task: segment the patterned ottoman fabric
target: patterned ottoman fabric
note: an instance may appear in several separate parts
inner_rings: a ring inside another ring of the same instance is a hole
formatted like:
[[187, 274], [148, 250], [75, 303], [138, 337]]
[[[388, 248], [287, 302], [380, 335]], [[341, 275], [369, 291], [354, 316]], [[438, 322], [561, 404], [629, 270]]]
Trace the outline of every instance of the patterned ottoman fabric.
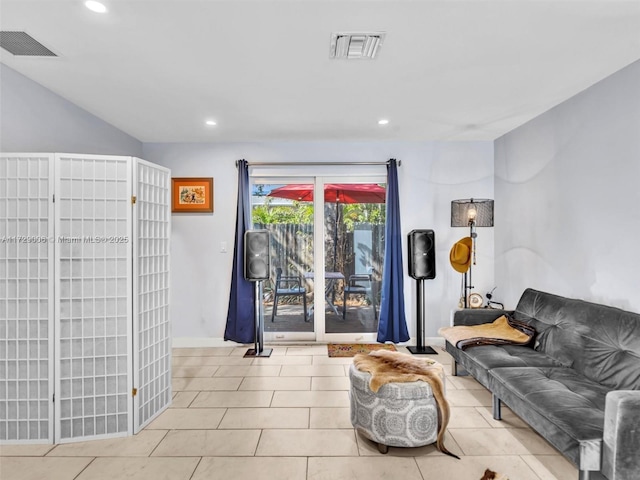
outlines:
[[[370, 373], [359, 371], [352, 363], [349, 370], [351, 419], [352, 425], [366, 437], [382, 445], [400, 447], [418, 447], [436, 442], [438, 429], [437, 406], [430, 387], [428, 383], [421, 381], [402, 383], [390, 383], [382, 386], [376, 394], [369, 389]], [[444, 382], [444, 375], [441, 369], [441, 376]]]

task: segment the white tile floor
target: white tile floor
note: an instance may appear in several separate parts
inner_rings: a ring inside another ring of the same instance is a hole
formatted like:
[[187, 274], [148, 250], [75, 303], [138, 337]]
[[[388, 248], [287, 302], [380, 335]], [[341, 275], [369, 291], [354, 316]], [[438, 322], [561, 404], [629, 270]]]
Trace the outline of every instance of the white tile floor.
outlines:
[[[503, 473], [513, 480], [577, 480], [577, 470], [555, 450], [505, 407], [502, 422], [491, 419], [491, 395], [471, 377], [447, 377], [447, 396], [451, 406], [451, 418], [445, 443], [449, 449], [461, 456], [460, 461], [444, 455], [431, 446], [410, 449], [390, 448], [388, 455], [380, 454], [375, 445], [355, 433], [350, 423], [347, 370], [352, 358], [328, 358], [326, 346], [275, 347], [271, 358], [242, 358], [247, 348], [198, 348], [173, 350], [174, 399], [171, 407], [139, 434], [129, 438], [56, 445], [0, 446], [0, 479], [5, 480], [53, 479], [58, 480], [113, 480], [123, 478], [134, 480], [209, 480], [239, 478], [291, 480], [401, 479], [412, 480], [480, 479], [486, 467]], [[444, 364], [451, 364], [451, 357], [439, 348], [440, 353], [431, 357]]]

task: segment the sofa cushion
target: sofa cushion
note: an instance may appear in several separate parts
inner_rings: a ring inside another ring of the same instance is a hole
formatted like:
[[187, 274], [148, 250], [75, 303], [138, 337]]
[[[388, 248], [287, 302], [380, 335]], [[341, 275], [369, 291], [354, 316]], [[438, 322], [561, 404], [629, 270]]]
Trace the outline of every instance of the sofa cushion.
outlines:
[[543, 353], [525, 346], [509, 345], [495, 346], [489, 345], [473, 347], [463, 350], [458, 349], [447, 342], [446, 347], [448, 352], [452, 354], [456, 360], [460, 364], [485, 387], [489, 388], [488, 379], [488, 370], [500, 367], [525, 367], [529, 366], [552, 367], [561, 367], [562, 365], [554, 359]]
[[578, 465], [580, 461], [599, 465], [599, 448], [592, 450], [593, 459], [580, 459], [580, 441], [597, 440], [602, 439], [604, 423], [604, 410], [606, 394], [611, 390], [579, 374], [576, 370], [560, 367], [512, 367], [510, 368], [494, 368], [489, 375], [489, 386], [492, 392], [559, 450]]
[[465, 352], [484, 369], [490, 369], [502, 367], [550, 366], [558, 367], [561, 366], [557, 361], [541, 352], [539, 352], [527, 347], [511, 345], [506, 345], [502, 346], [483, 346], [471, 348]]
[[559, 296], [527, 288], [523, 294], [513, 315], [515, 319], [523, 321], [533, 326], [538, 333], [535, 340], [535, 349], [546, 354], [566, 366], [573, 368], [586, 377], [611, 389], [640, 389], [640, 314], [625, 311], [611, 307]]

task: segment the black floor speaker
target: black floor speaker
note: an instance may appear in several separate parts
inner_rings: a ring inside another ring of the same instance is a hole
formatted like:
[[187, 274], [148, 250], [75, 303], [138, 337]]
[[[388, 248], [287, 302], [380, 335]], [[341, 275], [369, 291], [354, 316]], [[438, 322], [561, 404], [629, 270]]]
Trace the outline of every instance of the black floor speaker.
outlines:
[[270, 234], [268, 230], [249, 230], [245, 232], [244, 243], [244, 276], [246, 280], [253, 281], [260, 281], [269, 279], [270, 275], [270, 253], [269, 255]]
[[435, 234], [433, 230], [429, 229], [412, 230], [408, 235], [408, 247], [409, 275], [413, 278], [419, 280], [434, 279], [436, 275], [436, 267], [435, 254], [436, 250], [435, 241]]
[[433, 348], [425, 345], [425, 323], [424, 280], [436, 279], [436, 253], [435, 234], [433, 230], [429, 229], [418, 229], [410, 232], [408, 238], [409, 275], [417, 281], [417, 300], [416, 304], [417, 310], [416, 318], [417, 326], [416, 330], [417, 334], [417, 345], [406, 348], [413, 354], [438, 354]]

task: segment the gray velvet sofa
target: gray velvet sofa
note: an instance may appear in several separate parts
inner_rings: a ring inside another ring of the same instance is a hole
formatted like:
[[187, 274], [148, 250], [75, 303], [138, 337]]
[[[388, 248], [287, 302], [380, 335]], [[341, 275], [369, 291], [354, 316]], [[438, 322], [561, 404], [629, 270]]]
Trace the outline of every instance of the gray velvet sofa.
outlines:
[[446, 349], [454, 357], [453, 374], [462, 374], [460, 366], [493, 393], [493, 416], [499, 420], [501, 401], [578, 467], [580, 479], [606, 478], [610, 480], [640, 480], [640, 315], [615, 308], [528, 289], [521, 296], [515, 311], [491, 309], [471, 309], [455, 311], [453, 325], [473, 325], [491, 322], [506, 312], [515, 319], [532, 325], [537, 333], [529, 345], [479, 346], [461, 350], [447, 342]]

